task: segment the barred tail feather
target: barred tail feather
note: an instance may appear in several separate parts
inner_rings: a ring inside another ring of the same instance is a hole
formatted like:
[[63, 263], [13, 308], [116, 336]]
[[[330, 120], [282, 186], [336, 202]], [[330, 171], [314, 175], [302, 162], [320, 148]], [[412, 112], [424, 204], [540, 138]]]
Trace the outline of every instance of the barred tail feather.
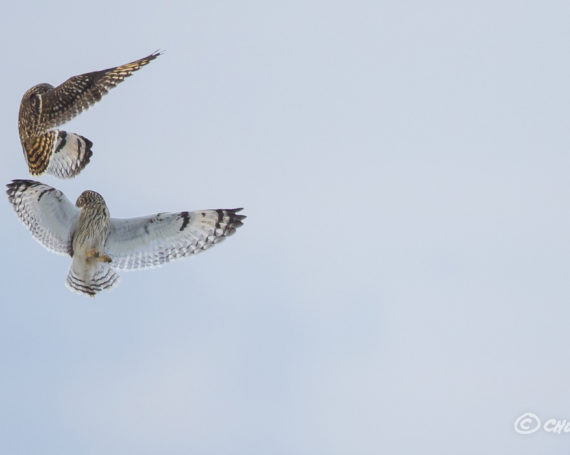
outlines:
[[81, 293], [94, 297], [96, 293], [106, 289], [110, 289], [118, 284], [120, 277], [107, 263], [99, 262], [93, 265], [79, 264], [78, 259], [74, 259], [66, 280], [66, 286], [72, 290]]

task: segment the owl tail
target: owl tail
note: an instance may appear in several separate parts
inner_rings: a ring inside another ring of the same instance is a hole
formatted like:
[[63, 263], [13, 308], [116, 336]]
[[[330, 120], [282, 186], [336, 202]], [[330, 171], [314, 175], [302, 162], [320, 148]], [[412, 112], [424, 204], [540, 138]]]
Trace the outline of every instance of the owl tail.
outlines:
[[68, 178], [73, 177], [79, 173], [89, 162], [92, 155], [92, 142], [88, 139], [82, 136], [72, 133], [56, 130], [51, 130], [43, 134], [30, 138], [24, 143], [30, 173], [34, 175], [39, 175], [45, 172], [60, 178]]
[[73, 259], [71, 267], [67, 277], [66, 284], [72, 290], [94, 297], [97, 292], [114, 287], [119, 281], [120, 277], [112, 268], [109, 264], [104, 262], [88, 263], [83, 259], [77, 257]]

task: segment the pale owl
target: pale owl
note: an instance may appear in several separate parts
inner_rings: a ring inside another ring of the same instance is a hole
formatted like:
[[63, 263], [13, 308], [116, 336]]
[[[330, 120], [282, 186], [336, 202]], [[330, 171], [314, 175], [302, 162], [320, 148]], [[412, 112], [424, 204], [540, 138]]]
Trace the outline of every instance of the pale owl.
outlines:
[[121, 66], [74, 76], [56, 87], [46, 83], [38, 84], [27, 91], [21, 100], [18, 123], [20, 138], [29, 171], [33, 175], [50, 174], [60, 178], [69, 178], [78, 174], [88, 163], [92, 154], [92, 141], [75, 133], [52, 129], [70, 120], [98, 101], [112, 88], [161, 54], [157, 51], [149, 56]]
[[92, 296], [104, 289], [109, 289], [118, 283], [119, 277], [115, 270], [132, 270], [159, 266], [177, 258], [188, 256], [204, 251], [234, 233], [246, 216], [237, 213], [242, 209], [229, 209], [186, 211], [175, 213], [162, 213], [138, 218], [126, 219], [111, 218], [103, 197], [94, 191], [84, 191], [73, 205], [61, 191], [36, 181], [26, 180], [13, 180], [7, 187], [8, 197], [21, 221], [26, 225], [34, 237], [49, 250], [71, 256], [72, 262], [66, 281], [67, 286], [73, 290]]

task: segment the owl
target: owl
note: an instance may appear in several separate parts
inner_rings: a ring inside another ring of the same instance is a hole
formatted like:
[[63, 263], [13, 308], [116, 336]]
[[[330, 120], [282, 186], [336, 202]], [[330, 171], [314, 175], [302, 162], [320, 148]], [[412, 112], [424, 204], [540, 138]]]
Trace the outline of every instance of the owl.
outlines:
[[242, 209], [228, 209], [185, 211], [174, 213], [158, 213], [153, 215], [127, 219], [112, 218], [103, 197], [94, 191], [84, 191], [73, 205], [61, 191], [36, 181], [28, 180], [13, 180], [7, 187], [8, 198], [19, 218], [41, 244], [53, 252], [69, 255], [73, 260], [65, 283], [70, 289], [93, 297], [100, 291], [114, 287], [119, 281], [118, 270], [142, 269], [160, 266], [172, 260], [200, 253], [234, 233], [246, 217], [237, 213]]
[[59, 130], [54, 128], [70, 120], [98, 101], [112, 88], [161, 54], [156, 52], [148, 56], [121, 66], [74, 76], [56, 87], [46, 83], [38, 84], [27, 91], [21, 100], [18, 123], [20, 139], [29, 170], [32, 175], [50, 174], [60, 178], [74, 177], [87, 165], [92, 155], [92, 141], [75, 133]]

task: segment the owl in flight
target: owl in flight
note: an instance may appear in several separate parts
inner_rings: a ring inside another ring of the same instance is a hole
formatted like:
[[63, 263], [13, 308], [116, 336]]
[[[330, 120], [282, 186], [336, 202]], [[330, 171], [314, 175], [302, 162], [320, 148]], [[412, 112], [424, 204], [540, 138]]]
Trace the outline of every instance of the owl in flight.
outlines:
[[40, 175], [46, 172], [60, 178], [70, 178], [78, 174], [88, 163], [92, 154], [90, 140], [77, 134], [55, 129], [52, 129], [70, 120], [98, 101], [112, 88], [161, 54], [156, 52], [144, 58], [121, 66], [71, 77], [67, 81], [56, 87], [46, 83], [38, 84], [27, 91], [21, 100], [18, 123], [20, 138], [30, 173], [34, 175]]
[[36, 239], [48, 249], [57, 253], [70, 255], [73, 260], [65, 283], [70, 289], [92, 296], [101, 290], [110, 288], [118, 283], [119, 277], [115, 270], [132, 270], [159, 266], [177, 258], [188, 256], [204, 251], [234, 233], [246, 216], [237, 213], [240, 209], [186, 211], [175, 213], [162, 213], [138, 218], [124, 219], [111, 218], [104, 200], [101, 195], [93, 191], [84, 191], [73, 205], [61, 191], [36, 181], [26, 180], [13, 180], [7, 187], [8, 197], [21, 221], [26, 225]]

